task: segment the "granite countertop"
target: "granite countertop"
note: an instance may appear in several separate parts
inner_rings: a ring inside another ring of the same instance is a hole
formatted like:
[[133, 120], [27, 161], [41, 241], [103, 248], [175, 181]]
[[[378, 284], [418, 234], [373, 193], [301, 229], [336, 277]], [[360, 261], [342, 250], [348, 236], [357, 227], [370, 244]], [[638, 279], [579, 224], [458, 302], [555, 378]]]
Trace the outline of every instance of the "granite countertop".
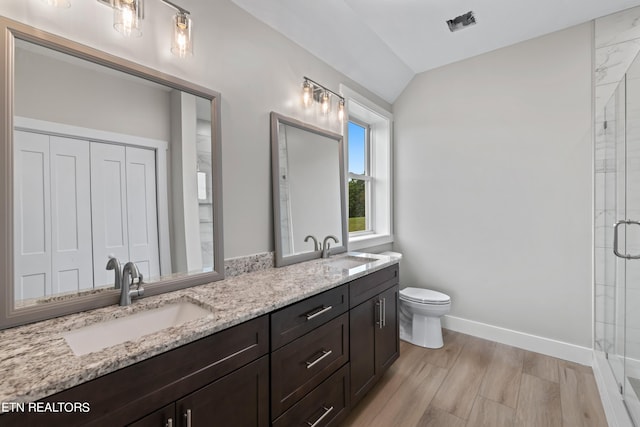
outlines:
[[[271, 268], [228, 278], [217, 282], [136, 300], [129, 307], [110, 306], [0, 331], [0, 402], [25, 402], [37, 400], [233, 326], [397, 263], [399, 258], [375, 254], [349, 253], [325, 259], [314, 260], [281, 268]], [[207, 316], [99, 351], [80, 356], [74, 354], [62, 335], [65, 332], [100, 322], [180, 301], [192, 302], [212, 312]], [[353, 256], [361, 256], [377, 260], [349, 269], [337, 265]]]

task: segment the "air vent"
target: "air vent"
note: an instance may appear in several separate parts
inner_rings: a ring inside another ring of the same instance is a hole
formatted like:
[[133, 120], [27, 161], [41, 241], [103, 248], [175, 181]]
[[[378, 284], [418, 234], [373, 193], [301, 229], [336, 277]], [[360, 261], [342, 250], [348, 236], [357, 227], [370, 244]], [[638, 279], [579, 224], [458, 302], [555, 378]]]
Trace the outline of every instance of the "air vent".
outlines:
[[450, 20], [446, 21], [449, 28], [451, 32], [454, 32], [468, 27], [476, 24], [476, 20], [473, 11], [469, 11], [469, 12], [454, 18]]

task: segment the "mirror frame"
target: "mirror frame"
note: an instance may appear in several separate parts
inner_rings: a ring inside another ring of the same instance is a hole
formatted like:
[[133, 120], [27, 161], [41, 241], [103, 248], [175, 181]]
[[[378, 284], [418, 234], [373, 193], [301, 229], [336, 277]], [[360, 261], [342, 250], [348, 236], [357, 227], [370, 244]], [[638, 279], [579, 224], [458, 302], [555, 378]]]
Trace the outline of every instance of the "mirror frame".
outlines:
[[280, 267], [319, 258], [322, 256], [322, 251], [312, 251], [305, 253], [283, 256], [282, 249], [282, 242], [280, 198], [279, 171], [280, 167], [279, 154], [279, 125], [283, 124], [320, 135], [337, 141], [339, 153], [340, 187], [340, 199], [341, 225], [342, 229], [340, 246], [331, 247], [331, 254], [346, 252], [348, 239], [345, 172], [344, 155], [344, 139], [342, 135], [326, 130], [280, 114], [272, 111], [270, 115], [271, 129], [272, 189], [273, 199], [274, 234], [275, 246], [275, 266]]
[[208, 283], [224, 279], [223, 229], [222, 224], [222, 179], [220, 109], [221, 101], [219, 93], [184, 80], [32, 27], [0, 16], [0, 55], [2, 59], [0, 97], [0, 164], [0, 200], [4, 205], [0, 210], [0, 294], [4, 301], [0, 301], [0, 325], [1, 329], [119, 303], [119, 292], [114, 289], [102, 293], [76, 296], [67, 300], [53, 302], [16, 309], [14, 299], [13, 189], [14, 67], [15, 39], [21, 39], [113, 69], [211, 100], [212, 152], [212, 185], [214, 252], [214, 271], [198, 273], [178, 273], [145, 285], [145, 297]]

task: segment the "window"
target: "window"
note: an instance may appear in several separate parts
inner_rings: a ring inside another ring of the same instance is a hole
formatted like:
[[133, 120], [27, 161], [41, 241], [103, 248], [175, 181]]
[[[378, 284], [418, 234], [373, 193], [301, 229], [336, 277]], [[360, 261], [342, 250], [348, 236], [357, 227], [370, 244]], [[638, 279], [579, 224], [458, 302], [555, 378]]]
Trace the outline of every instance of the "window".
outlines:
[[392, 195], [391, 144], [392, 114], [348, 88], [341, 86], [341, 90], [346, 99], [348, 118], [346, 133], [346, 150], [348, 173], [348, 206], [349, 250], [359, 250], [392, 242]]
[[369, 160], [370, 148], [370, 129], [368, 125], [352, 119], [348, 123], [348, 212], [349, 222], [348, 227], [349, 233], [366, 232], [371, 232], [371, 214], [370, 199], [372, 180], [370, 174]]

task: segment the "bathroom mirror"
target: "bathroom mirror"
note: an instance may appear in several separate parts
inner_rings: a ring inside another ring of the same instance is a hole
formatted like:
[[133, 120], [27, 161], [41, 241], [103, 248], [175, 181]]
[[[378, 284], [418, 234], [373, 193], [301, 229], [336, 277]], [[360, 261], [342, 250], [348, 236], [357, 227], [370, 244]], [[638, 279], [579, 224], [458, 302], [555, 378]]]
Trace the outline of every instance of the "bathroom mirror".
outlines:
[[283, 266], [320, 257], [322, 253], [322, 245], [326, 236], [335, 236], [339, 243], [330, 240], [332, 254], [345, 252], [348, 235], [346, 222], [345, 181], [343, 154], [343, 140], [342, 136], [282, 115], [271, 112], [271, 134], [274, 207], [274, 230], [276, 257], [276, 266]]
[[6, 327], [119, 302], [119, 290], [114, 289], [114, 271], [105, 270], [110, 257], [115, 256], [123, 264], [132, 260], [143, 275], [146, 296], [219, 280], [225, 276], [223, 265], [219, 107], [221, 98], [218, 93], [76, 43], [0, 17], [3, 29], [2, 106], [1, 178], [0, 197], [5, 203], [0, 212], [1, 289], [5, 296], [1, 310], [0, 327]]

